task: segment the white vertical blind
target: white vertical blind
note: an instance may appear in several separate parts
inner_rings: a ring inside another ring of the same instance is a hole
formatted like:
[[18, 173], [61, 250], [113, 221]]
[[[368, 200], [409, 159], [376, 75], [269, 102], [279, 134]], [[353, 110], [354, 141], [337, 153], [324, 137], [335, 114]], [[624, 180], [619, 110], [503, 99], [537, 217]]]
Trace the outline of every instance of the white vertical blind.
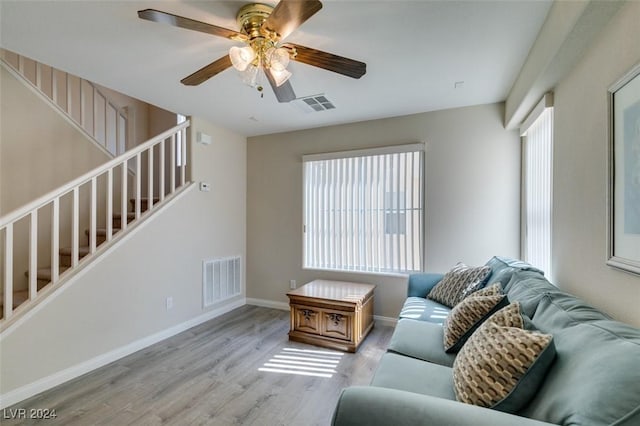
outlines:
[[423, 179], [424, 143], [376, 149], [304, 156], [304, 267], [312, 269], [339, 270], [366, 272], [401, 273], [421, 271], [423, 263]]
[[524, 260], [541, 269], [549, 276], [551, 272], [552, 186], [553, 125], [553, 107], [547, 106], [539, 110], [539, 115], [531, 123], [523, 134], [524, 138], [525, 160], [524, 204], [525, 211]]

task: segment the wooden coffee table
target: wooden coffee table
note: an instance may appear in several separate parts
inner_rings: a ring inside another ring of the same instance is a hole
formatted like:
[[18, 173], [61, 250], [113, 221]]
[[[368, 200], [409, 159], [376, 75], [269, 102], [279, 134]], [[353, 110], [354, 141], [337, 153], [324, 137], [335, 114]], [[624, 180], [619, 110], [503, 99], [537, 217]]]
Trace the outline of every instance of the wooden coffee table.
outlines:
[[301, 342], [351, 352], [355, 352], [373, 326], [374, 285], [348, 282], [321, 280], [315, 280], [287, 293], [290, 301], [290, 325], [289, 340]]

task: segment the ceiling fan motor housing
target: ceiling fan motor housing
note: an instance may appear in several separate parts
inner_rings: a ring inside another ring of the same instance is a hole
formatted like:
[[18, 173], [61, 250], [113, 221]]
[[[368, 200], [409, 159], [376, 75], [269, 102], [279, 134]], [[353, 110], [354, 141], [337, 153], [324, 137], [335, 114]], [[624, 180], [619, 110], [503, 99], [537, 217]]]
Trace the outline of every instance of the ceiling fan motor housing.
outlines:
[[250, 40], [257, 38], [271, 38], [271, 35], [265, 34], [261, 30], [262, 24], [271, 14], [273, 10], [273, 7], [269, 5], [257, 3], [252, 3], [244, 6], [238, 11], [237, 20], [239, 26], [245, 34], [247, 34]]

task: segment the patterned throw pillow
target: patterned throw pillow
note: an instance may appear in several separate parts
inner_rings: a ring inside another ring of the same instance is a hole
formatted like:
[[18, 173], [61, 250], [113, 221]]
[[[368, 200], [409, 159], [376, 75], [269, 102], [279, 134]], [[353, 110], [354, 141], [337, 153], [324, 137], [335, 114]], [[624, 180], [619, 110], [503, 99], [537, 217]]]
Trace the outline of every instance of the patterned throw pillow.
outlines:
[[443, 325], [444, 337], [444, 345], [445, 351], [449, 353], [458, 352], [466, 341], [481, 324], [495, 312], [506, 305], [508, 301], [505, 295], [501, 293], [501, 283], [495, 283], [489, 287], [478, 291], [463, 300], [453, 308]]
[[537, 391], [556, 355], [552, 336], [542, 333], [502, 324], [526, 324], [520, 313], [519, 304], [515, 302], [497, 312], [482, 324], [463, 346], [454, 362], [453, 369], [453, 377], [456, 396], [459, 401], [484, 407], [488, 407], [507, 412], [514, 413], [525, 407]]
[[489, 266], [475, 267], [470, 267], [462, 263], [457, 263], [450, 271], [446, 273], [441, 281], [431, 289], [427, 296], [430, 299], [440, 303], [449, 307], [453, 307], [463, 299], [463, 293], [471, 286], [476, 286], [481, 287], [488, 276], [491, 270]]

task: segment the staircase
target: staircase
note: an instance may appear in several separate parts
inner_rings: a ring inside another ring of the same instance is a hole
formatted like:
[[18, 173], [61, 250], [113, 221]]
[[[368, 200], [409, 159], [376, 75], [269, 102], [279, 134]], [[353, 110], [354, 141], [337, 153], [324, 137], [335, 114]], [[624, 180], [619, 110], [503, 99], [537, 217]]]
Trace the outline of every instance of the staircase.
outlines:
[[127, 108], [118, 106], [106, 96], [102, 89], [91, 82], [9, 51], [0, 48], [0, 63], [6, 70], [36, 93], [79, 131], [111, 158], [109, 162], [18, 209], [0, 218], [0, 332], [4, 331], [22, 315], [59, 288], [81, 269], [87, 266], [116, 241], [156, 212], [161, 206], [188, 186], [186, 159], [186, 130], [189, 126], [188, 120], [130, 150], [128, 136], [130, 131]]
[[129, 123], [126, 107], [121, 108], [112, 101], [93, 83], [89, 81], [4, 49], [0, 49], [0, 57], [7, 70], [17, 78], [25, 83], [38, 93], [48, 99], [51, 105], [56, 109], [90, 140], [112, 158], [125, 152], [128, 146]]
[[[19, 317], [65, 283], [79, 270], [87, 266], [112, 244], [152, 215], [165, 203], [188, 187], [186, 160], [187, 156], [186, 131], [190, 124], [186, 121], [124, 153], [95, 169], [0, 219], [0, 274], [2, 281], [0, 332], [5, 330]], [[21, 249], [28, 252], [26, 265], [27, 287], [21, 289], [19, 277], [22, 272], [16, 255]], [[60, 229], [69, 229], [69, 235], [61, 235]], [[82, 223], [88, 224], [81, 237]], [[131, 168], [135, 174], [132, 179], [128, 173]], [[62, 246], [60, 241], [68, 241], [68, 245]]]

